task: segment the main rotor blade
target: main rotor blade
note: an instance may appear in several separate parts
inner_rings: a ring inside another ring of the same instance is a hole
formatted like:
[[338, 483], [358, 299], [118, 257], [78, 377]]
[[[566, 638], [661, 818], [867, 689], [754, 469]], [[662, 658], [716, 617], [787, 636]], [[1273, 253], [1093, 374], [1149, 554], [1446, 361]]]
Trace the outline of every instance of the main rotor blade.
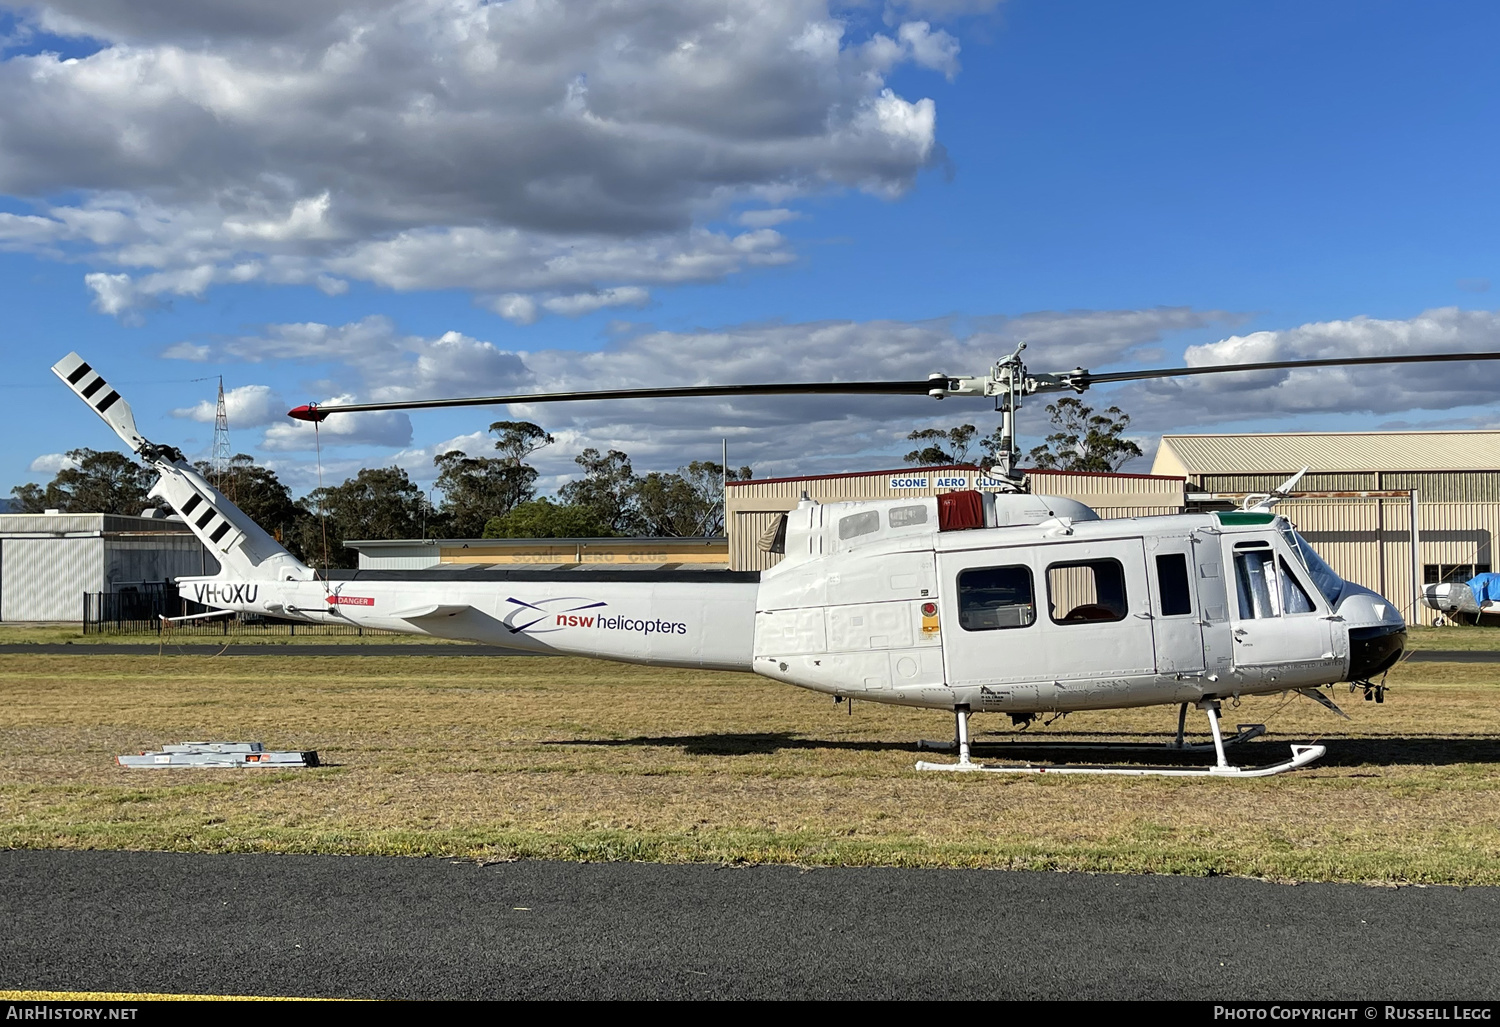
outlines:
[[1099, 374], [1087, 373], [1081, 381], [1084, 385], [1232, 372], [1338, 366], [1500, 360], [1500, 352], [1483, 352], [1479, 353], [1413, 355], [1372, 357], [1334, 358], [1156, 369], [1103, 373]]
[[[496, 396], [328, 405], [309, 404], [289, 410], [289, 416], [304, 421], [323, 421], [329, 414], [493, 405], [608, 400], [796, 395], [931, 395], [942, 386], [944, 379], [938, 376], [914, 381], [876, 381], [833, 383], [794, 383], [672, 387], [500, 395]], [[1500, 360], [1500, 352], [1481, 352], [1367, 357], [1331, 358], [1138, 370], [1100, 373], [1083, 372], [1067, 379], [1071, 386], [1085, 388], [1099, 384], [1236, 372], [1321, 367]]]
[[927, 395], [935, 383], [927, 378], [919, 381], [893, 382], [798, 383], [673, 387], [505, 395], [498, 396], [331, 405], [308, 404], [289, 411], [289, 417], [307, 421], [320, 421], [330, 414], [359, 412], [592, 400], [834, 394], [881, 395]]

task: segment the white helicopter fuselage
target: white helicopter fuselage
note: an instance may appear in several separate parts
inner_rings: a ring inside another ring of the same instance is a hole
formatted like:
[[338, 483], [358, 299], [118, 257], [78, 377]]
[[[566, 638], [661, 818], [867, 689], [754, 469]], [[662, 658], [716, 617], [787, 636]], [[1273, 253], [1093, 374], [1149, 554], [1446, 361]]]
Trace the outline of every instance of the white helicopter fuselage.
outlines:
[[346, 572], [334, 579], [267, 580], [254, 575], [180, 579], [182, 595], [212, 608], [481, 642], [527, 652], [590, 657], [655, 665], [746, 671], [829, 694], [918, 707], [1025, 714], [1189, 702], [1360, 680], [1385, 670], [1401, 653], [1406, 626], [1393, 606], [1370, 591], [1337, 579], [1283, 520], [1268, 513], [1206, 514], [1103, 520], [1075, 501], [1042, 496], [969, 494], [972, 513], [966, 524], [940, 524], [949, 501], [936, 498], [804, 505], [788, 514], [781, 563], [766, 572], [486, 569]]

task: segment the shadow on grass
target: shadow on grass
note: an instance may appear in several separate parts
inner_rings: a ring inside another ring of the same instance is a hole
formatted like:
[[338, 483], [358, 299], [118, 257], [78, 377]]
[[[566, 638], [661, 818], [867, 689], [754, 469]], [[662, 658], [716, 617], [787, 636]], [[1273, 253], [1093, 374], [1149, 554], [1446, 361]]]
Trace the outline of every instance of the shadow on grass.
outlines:
[[[786, 751], [918, 752], [915, 740], [898, 741], [838, 740], [807, 738], [784, 732], [632, 737], [623, 739], [576, 739], [547, 741], [547, 745], [597, 747], [658, 747], [679, 749], [690, 755], [724, 756], [765, 755]], [[1329, 752], [1311, 767], [1410, 766], [1439, 766], [1469, 764], [1500, 764], [1500, 738], [1333, 738], [1320, 739]], [[1019, 737], [1010, 741], [976, 740], [972, 751], [977, 758], [1070, 764], [1100, 764], [1180, 766], [1212, 764], [1213, 751], [1177, 752], [1144, 740], [1139, 748], [1115, 751], [1104, 749], [1069, 750], [1063, 747], [1080, 736], [1068, 738]], [[1307, 739], [1258, 740], [1229, 748], [1230, 762], [1247, 767], [1279, 763], [1289, 757], [1289, 744]], [[925, 758], [941, 761], [946, 754], [934, 753]]]
[[546, 745], [609, 747], [642, 747], [649, 746], [679, 748], [691, 755], [737, 755], [772, 754], [787, 750], [878, 751], [915, 751], [915, 742], [857, 741], [830, 740], [803, 738], [787, 732], [711, 734], [696, 735], [641, 737], [622, 739], [579, 739], [547, 741]]

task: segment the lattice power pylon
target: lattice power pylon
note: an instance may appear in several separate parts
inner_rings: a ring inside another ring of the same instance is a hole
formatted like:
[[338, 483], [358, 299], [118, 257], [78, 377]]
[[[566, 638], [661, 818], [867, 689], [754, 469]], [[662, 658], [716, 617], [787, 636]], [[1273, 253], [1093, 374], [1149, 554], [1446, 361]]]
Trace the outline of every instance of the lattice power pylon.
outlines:
[[231, 453], [225, 395], [223, 387], [222, 377], [219, 378], [213, 442], [211, 457], [211, 464], [215, 487], [226, 494], [230, 491], [228, 487]]

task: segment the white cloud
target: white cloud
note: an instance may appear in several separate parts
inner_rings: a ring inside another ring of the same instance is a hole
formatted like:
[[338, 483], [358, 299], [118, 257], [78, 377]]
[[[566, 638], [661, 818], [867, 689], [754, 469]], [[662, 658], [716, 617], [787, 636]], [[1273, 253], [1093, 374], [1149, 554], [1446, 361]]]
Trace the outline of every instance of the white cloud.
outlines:
[[207, 360], [210, 352], [210, 346], [182, 341], [171, 345], [163, 351], [162, 356], [169, 359], [177, 359], [195, 362], [203, 362]]
[[131, 277], [126, 274], [112, 274], [98, 272], [85, 275], [85, 284], [95, 294], [94, 306], [104, 314], [117, 315], [137, 305], [137, 295]]
[[[247, 385], [230, 389], [225, 394], [226, 417], [231, 429], [256, 427], [280, 422], [285, 416], [287, 405], [275, 391], [264, 385]], [[217, 400], [203, 400], [191, 407], [174, 409], [171, 416], [211, 424], [217, 420]]]
[[769, 228], [788, 221], [799, 219], [801, 215], [797, 212], [786, 208], [774, 208], [742, 211], [736, 219], [740, 224], [753, 228]]
[[[1500, 361], [1322, 368], [1234, 373], [1140, 383], [1109, 393], [1109, 398], [1135, 414], [1135, 427], [1168, 432], [1185, 426], [1300, 415], [1449, 409], [1492, 402], [1500, 386]], [[1256, 332], [1186, 349], [1185, 364], [1195, 366], [1341, 357], [1494, 351], [1500, 348], [1500, 312], [1464, 310], [1450, 307], [1430, 310], [1404, 321], [1363, 317], [1307, 324], [1293, 329]]]
[[539, 317], [536, 301], [525, 295], [512, 293], [492, 298], [485, 304], [496, 313], [515, 324], [526, 325], [534, 323]]
[[[905, 20], [891, 37], [865, 31], [826, 0], [642, 0], [626, 5], [609, 0], [401, 0], [191, 3], [181, 0], [44, 0], [20, 9], [23, 25], [104, 41], [99, 51], [77, 59], [25, 52], [0, 62], [0, 194], [75, 198], [0, 217], [0, 246], [85, 261], [97, 309], [117, 316], [170, 296], [199, 296], [223, 282], [301, 283], [335, 293], [360, 280], [398, 289], [463, 288], [483, 297], [527, 296], [533, 315], [578, 296], [712, 279], [793, 258], [769, 217], [742, 216], [753, 231], [737, 235], [708, 231], [701, 224], [734, 205], [854, 188], [889, 197], [906, 192], [936, 153], [936, 105], [896, 95], [886, 77], [901, 64], [956, 74], [959, 41], [927, 20]], [[485, 301], [515, 321], [531, 316], [521, 302]]]
[[553, 297], [542, 302], [542, 306], [556, 314], [575, 317], [610, 307], [643, 307], [650, 301], [650, 294], [648, 290], [638, 287], [628, 286], [566, 296]]
[[51, 453], [38, 456], [30, 463], [29, 468], [32, 472], [43, 473], [54, 475], [64, 469], [76, 468], [81, 465], [64, 453]]
[[942, 73], [952, 82], [959, 70], [958, 56], [960, 49], [959, 43], [953, 36], [942, 30], [933, 31], [929, 23], [925, 21], [903, 23], [898, 29], [898, 38], [909, 53], [913, 61], [919, 65]]

